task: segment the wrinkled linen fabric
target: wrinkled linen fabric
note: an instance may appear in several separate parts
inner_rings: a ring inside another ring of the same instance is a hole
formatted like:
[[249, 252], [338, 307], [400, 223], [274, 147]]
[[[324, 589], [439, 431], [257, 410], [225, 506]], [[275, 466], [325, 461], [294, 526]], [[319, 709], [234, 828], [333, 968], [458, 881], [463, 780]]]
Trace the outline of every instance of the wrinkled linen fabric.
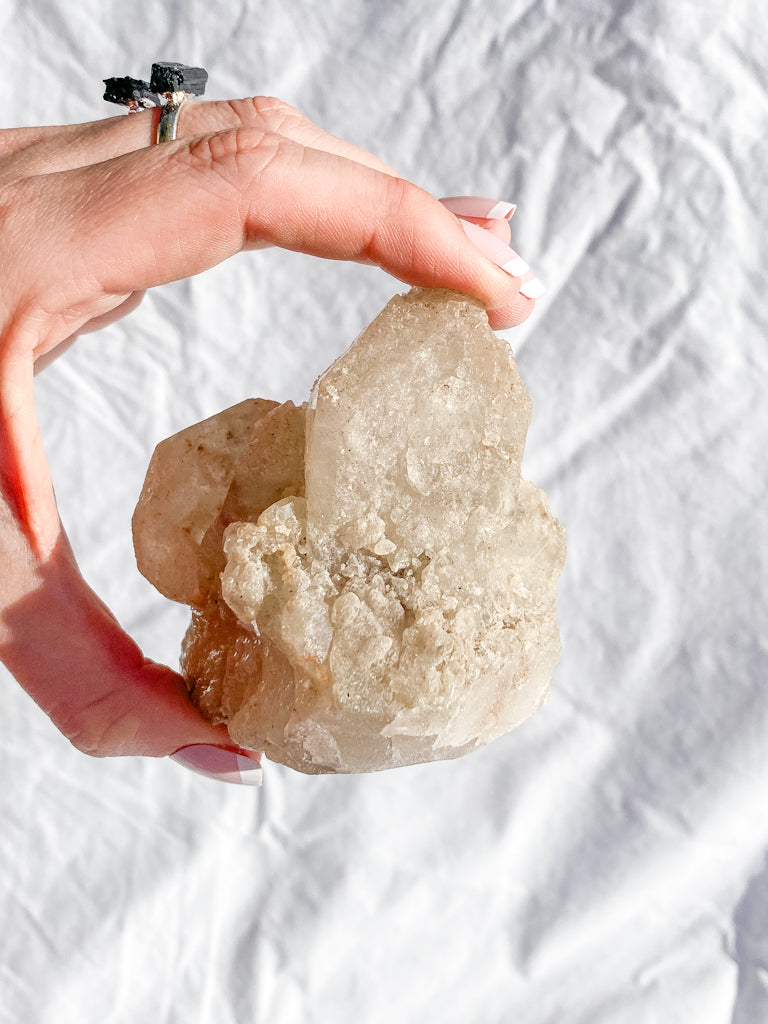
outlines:
[[[361, 144], [437, 195], [472, 193], [516, 201], [513, 243], [549, 288], [528, 324], [508, 335], [535, 406], [523, 473], [546, 489], [570, 542], [559, 594], [563, 652], [549, 703], [517, 732], [466, 758], [369, 776], [308, 778], [267, 762], [263, 790], [229, 788], [184, 771], [166, 759], [92, 760], [70, 748], [5, 671], [0, 676], [5, 740], [0, 747], [0, 1023], [5, 1024], [346, 1022], [588, 1024], [757, 1024], [768, 1019], [768, 698], [766, 656], [768, 365], [764, 276], [768, 258], [766, 7], [762, 1], [609, 0], [356, 2], [165, 3], [143, 12], [116, 3], [6, 2], [0, 9], [4, 125], [85, 121], [114, 113], [101, 101], [102, 77], [147, 74], [154, 59], [205, 65], [212, 99], [262, 92], [281, 96], [332, 132]], [[162, 437], [251, 395], [297, 400], [400, 286], [377, 270], [263, 250], [241, 256], [201, 277], [154, 291], [126, 321], [80, 341], [38, 379], [36, 399], [61, 511], [86, 577], [149, 655], [175, 665], [188, 611], [161, 598], [135, 570], [129, 522], [153, 447]]]

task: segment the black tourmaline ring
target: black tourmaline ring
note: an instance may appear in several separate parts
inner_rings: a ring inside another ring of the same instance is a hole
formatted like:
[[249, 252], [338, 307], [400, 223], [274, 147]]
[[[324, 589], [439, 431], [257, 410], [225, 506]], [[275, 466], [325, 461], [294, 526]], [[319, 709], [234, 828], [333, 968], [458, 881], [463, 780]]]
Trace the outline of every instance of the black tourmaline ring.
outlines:
[[185, 100], [204, 94], [208, 76], [204, 68], [192, 67], [177, 63], [161, 62], [152, 65], [150, 89], [165, 99], [157, 132], [157, 143], [171, 141], [176, 138], [177, 124], [180, 110]]
[[128, 77], [117, 77], [104, 80], [105, 88], [104, 97], [106, 101], [126, 106], [132, 112], [160, 105], [160, 98], [150, 90], [149, 83]]
[[157, 143], [175, 140], [179, 114], [184, 101], [204, 94], [208, 76], [204, 69], [171, 62], [159, 62], [152, 64], [150, 83], [126, 77], [105, 79], [105, 100], [127, 106], [130, 112], [154, 106], [162, 106], [156, 139]]

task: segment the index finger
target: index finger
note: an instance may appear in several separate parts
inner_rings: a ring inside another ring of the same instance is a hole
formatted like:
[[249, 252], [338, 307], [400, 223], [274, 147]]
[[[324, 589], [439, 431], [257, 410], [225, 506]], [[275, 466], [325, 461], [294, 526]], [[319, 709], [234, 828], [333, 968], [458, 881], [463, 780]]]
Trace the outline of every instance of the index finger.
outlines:
[[[92, 303], [106, 295], [122, 295], [196, 274], [244, 249], [270, 244], [327, 258], [371, 262], [409, 284], [456, 289], [479, 299], [489, 308], [508, 306], [516, 300], [520, 283], [482, 254], [463, 232], [456, 218], [429, 194], [408, 182], [344, 157], [305, 146], [273, 133], [250, 127], [157, 146], [82, 169], [41, 176], [16, 186], [14, 207], [31, 212], [40, 241], [34, 252], [29, 244], [29, 213], [21, 216], [22, 229], [9, 255], [26, 287], [36, 292], [37, 305], [51, 311], [58, 307], [93, 316]], [[40, 264], [48, 262], [56, 271], [41, 281]]]
[[32, 386], [32, 361], [132, 293], [196, 274], [240, 251], [267, 243], [326, 258], [375, 263], [407, 284], [454, 289], [480, 299], [487, 308], [500, 310], [507, 326], [525, 319], [534, 303], [519, 294], [520, 281], [501, 270], [470, 241], [456, 217], [429, 194], [406, 181], [334, 154], [306, 147], [278, 135], [250, 127], [144, 149], [98, 165], [28, 179], [5, 190], [4, 256], [9, 270], [2, 299], [13, 315], [1, 353], [0, 406], [7, 423], [6, 450], [17, 501], [38, 550], [50, 549], [55, 507], [34, 413]]

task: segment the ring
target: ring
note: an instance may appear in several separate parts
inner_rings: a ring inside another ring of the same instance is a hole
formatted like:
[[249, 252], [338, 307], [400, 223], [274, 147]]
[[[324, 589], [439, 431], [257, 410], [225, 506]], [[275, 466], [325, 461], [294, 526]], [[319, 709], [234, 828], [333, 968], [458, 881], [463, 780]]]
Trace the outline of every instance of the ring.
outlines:
[[104, 100], [128, 107], [129, 113], [155, 106], [162, 107], [156, 135], [156, 143], [176, 140], [179, 115], [184, 102], [204, 94], [208, 76], [206, 69], [170, 62], [157, 62], [152, 65], [150, 83], [128, 77], [104, 79], [105, 87]]
[[186, 98], [186, 94], [182, 91], [171, 93], [162, 108], [157, 129], [156, 143], [161, 143], [175, 140], [177, 135], [177, 127], [181, 108]]
[[187, 100], [204, 94], [208, 76], [205, 69], [171, 62], [160, 62], [152, 65], [150, 91], [165, 99], [157, 129], [156, 143], [172, 141], [176, 139], [178, 120], [181, 108]]

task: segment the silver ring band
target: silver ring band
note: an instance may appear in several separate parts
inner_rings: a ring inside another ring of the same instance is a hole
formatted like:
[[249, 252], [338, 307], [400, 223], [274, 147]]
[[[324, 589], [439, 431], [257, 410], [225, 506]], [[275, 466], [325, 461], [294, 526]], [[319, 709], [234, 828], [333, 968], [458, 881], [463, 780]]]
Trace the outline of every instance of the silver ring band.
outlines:
[[176, 140], [178, 122], [181, 109], [186, 99], [186, 93], [173, 93], [162, 107], [157, 130], [157, 144]]

